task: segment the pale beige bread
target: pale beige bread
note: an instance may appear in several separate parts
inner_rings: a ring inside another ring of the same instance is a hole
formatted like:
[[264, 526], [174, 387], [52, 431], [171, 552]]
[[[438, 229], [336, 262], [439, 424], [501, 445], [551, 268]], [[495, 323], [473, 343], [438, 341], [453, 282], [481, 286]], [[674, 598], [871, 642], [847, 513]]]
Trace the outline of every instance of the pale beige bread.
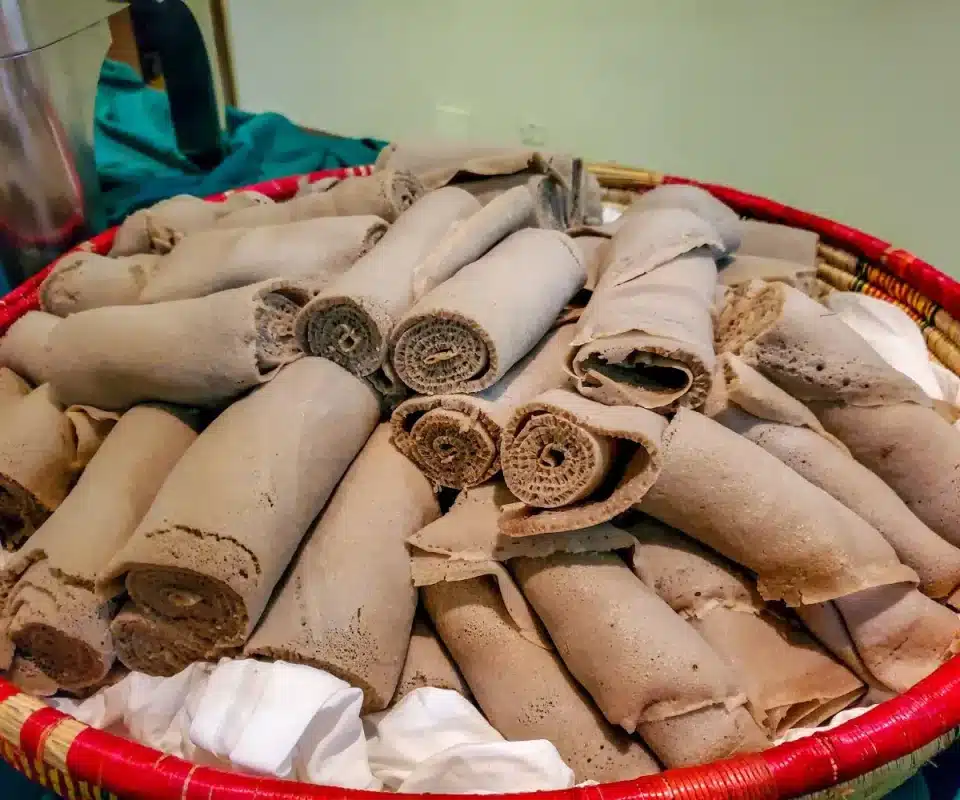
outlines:
[[503, 536], [499, 531], [498, 524], [502, 508], [517, 501], [501, 481], [492, 481], [479, 487], [462, 492], [449, 512], [407, 538], [411, 551], [411, 571], [414, 584], [421, 587], [444, 581], [459, 581], [486, 575], [493, 577], [499, 585], [502, 602], [519, 634], [537, 646], [550, 648], [545, 634], [501, 562], [519, 556], [539, 557], [558, 552], [606, 551], [631, 546], [632, 540], [629, 535], [607, 524], [571, 531], [517, 539]]
[[209, 632], [200, 620], [178, 619], [156, 614], [131, 602], [127, 602], [110, 622], [110, 632], [117, 659], [129, 670], [159, 677], [171, 677], [197, 661], [215, 661], [221, 658], [239, 654], [228, 648], [223, 647], [209, 638]]
[[399, 404], [391, 417], [394, 444], [416, 464], [435, 485], [456, 488], [476, 487], [500, 472], [500, 450], [501, 430], [515, 407], [549, 389], [563, 386], [568, 380], [563, 368], [563, 358], [574, 331], [573, 326], [563, 326], [547, 334], [541, 342], [494, 385], [475, 395], [457, 394], [414, 397]]
[[430, 687], [454, 691], [468, 699], [472, 697], [470, 690], [449, 654], [424, 614], [424, 618], [415, 618], [408, 648], [396, 690], [390, 704], [395, 705], [405, 696], [416, 689]]
[[50, 338], [49, 372], [56, 398], [65, 403], [84, 403], [107, 409], [124, 409], [141, 402], [154, 400], [198, 406], [215, 406], [273, 377], [278, 368], [302, 356], [293, 336], [294, 316], [309, 298], [307, 289], [285, 280], [271, 280], [202, 297], [143, 306], [115, 306], [84, 311], [64, 319]]
[[879, 532], [847, 507], [808, 481], [757, 445], [698, 412], [680, 408], [663, 437], [661, 473], [642, 501], [639, 509], [680, 530], [757, 574], [760, 594], [767, 600], [782, 600], [792, 606], [825, 601], [871, 587], [919, 581], [915, 572], [899, 562], [895, 552]]
[[400, 320], [390, 336], [393, 365], [399, 378], [413, 390], [424, 394], [477, 393], [493, 385], [549, 331], [559, 313], [585, 282], [586, 272], [580, 253], [570, 238], [558, 231], [527, 229], [514, 232], [486, 254], [422, 297]]
[[661, 440], [667, 425], [663, 417], [645, 409], [625, 406], [607, 406], [585, 398], [570, 390], [555, 388], [517, 407], [503, 430], [501, 445], [501, 461], [505, 483], [521, 502], [505, 509], [500, 522], [501, 530], [511, 536], [527, 536], [549, 532], [574, 530], [609, 520], [639, 502], [658, 476], [661, 464]]
[[109, 593], [122, 581], [134, 602], [160, 616], [197, 625], [208, 639], [223, 647], [241, 646], [254, 628], [301, 539], [374, 428], [379, 415], [376, 398], [366, 385], [326, 359], [303, 359], [281, 370], [274, 380], [231, 405], [196, 440], [165, 481], [152, 505], [132, 536], [99, 577], [98, 586]]
[[732, 287], [744, 285], [756, 280], [782, 282], [812, 296], [815, 292], [817, 279], [816, 264], [808, 265], [762, 256], [746, 255], [739, 253], [719, 271], [718, 279], [721, 284]]
[[480, 209], [478, 201], [460, 189], [449, 187], [425, 195], [402, 214], [377, 245], [348, 271], [317, 294], [297, 316], [296, 335], [304, 352], [329, 358], [360, 377], [366, 377], [380, 369], [388, 357], [387, 349], [390, 332], [400, 318], [415, 302], [414, 281], [417, 268], [429, 254], [457, 225]]
[[66, 255], [56, 262], [54, 268], [41, 285], [38, 291], [41, 307], [44, 311], [63, 317], [81, 311], [106, 306], [138, 304], [143, 289], [164, 264], [163, 256], [155, 253], [141, 253], [128, 256], [110, 257], [88, 252], [78, 251]]
[[715, 367], [712, 314], [717, 276], [716, 264], [706, 247], [681, 256], [647, 273], [623, 282], [617, 282], [610, 268], [605, 271], [579, 321], [566, 363], [581, 395], [609, 405], [633, 405], [665, 412], [682, 406], [701, 407], [710, 390]]
[[5, 608], [10, 620], [8, 633], [19, 649], [30, 654], [37, 665], [63, 688], [77, 690], [100, 683], [108, 673], [115, 658], [109, 628], [113, 598], [95, 593], [96, 577], [127, 540], [148, 509], [165, 478], [196, 437], [197, 413], [171, 407], [145, 406], [134, 407], [120, 419], [87, 466], [74, 488], [53, 514], [18, 551], [4, 572], [16, 581]]
[[14, 549], [31, 537], [66, 497], [78, 475], [93, 456], [116, 420], [116, 416], [88, 408], [74, 407], [66, 409], [53, 398], [50, 386], [45, 384], [19, 399], [5, 405], [0, 423], [0, 543], [7, 549]]
[[[849, 451], [821, 427], [812, 412], [734, 357], [728, 357], [725, 367], [732, 406], [715, 417], [717, 421], [763, 448], [811, 483], [828, 493], [871, 525], [891, 544], [900, 560], [916, 571], [920, 579], [919, 589], [933, 598], [949, 597], [960, 585], [960, 550], [925, 525], [880, 477], [850, 456]], [[865, 409], [869, 413], [884, 409]]]
[[146, 285], [139, 298], [142, 304], [204, 296], [274, 278], [301, 281], [316, 290], [343, 273], [382, 238], [388, 225], [378, 217], [369, 216], [328, 217], [248, 229], [210, 230], [188, 236], [164, 259], [161, 267]]
[[578, 781], [591, 780], [606, 782], [629, 779], [660, 771], [656, 763], [642, 743], [609, 724], [570, 675], [555, 651], [527, 641], [518, 631], [504, 605], [495, 582], [487, 576], [462, 581], [437, 583], [421, 590], [425, 605], [440, 637], [462, 673], [480, 709], [495, 728], [509, 741], [545, 739], [553, 743], [566, 763], [572, 768]]
[[[841, 618], [858, 657], [877, 683], [895, 693], [903, 692], [934, 672], [937, 668], [960, 650], [960, 619], [955, 612], [927, 597], [908, 584], [872, 588], [837, 599], [832, 603]], [[817, 627], [811, 626], [816, 634]]]
[[259, 656], [315, 666], [337, 676], [364, 691], [364, 711], [380, 711], [388, 705], [397, 687], [408, 645], [418, 596], [413, 584], [405, 539], [441, 515], [430, 484], [413, 464], [390, 444], [390, 426], [383, 424], [373, 434], [343, 478], [320, 517], [308, 533], [286, 577], [244, 651], [247, 656]]
[[499, 176], [457, 183], [458, 187], [473, 194], [484, 207], [495, 203], [505, 195], [524, 187], [531, 199], [529, 219], [531, 226], [561, 230], [566, 229], [570, 212], [571, 197], [568, 185], [558, 174], [548, 171], [547, 174], [531, 174], [526, 172], [505, 176]]
[[799, 290], [782, 283], [756, 282], [729, 290], [726, 303], [720, 312], [716, 330], [718, 352], [732, 352], [800, 401], [861, 406], [879, 406], [908, 401], [929, 407], [930, 401], [917, 384], [887, 364], [870, 345], [833, 312]]
[[7, 367], [36, 387], [50, 380], [50, 353], [49, 342], [51, 334], [61, 321], [59, 317], [43, 311], [29, 311], [14, 322], [0, 340], [0, 367]]
[[739, 254], [751, 257], [780, 260], [800, 265], [815, 271], [818, 255], [819, 235], [814, 232], [790, 226], [753, 220], [743, 220], [742, 225], [742, 233]]
[[18, 375], [12, 370], [6, 367], [0, 367], [0, 411], [10, 405], [15, 405], [18, 400], [24, 397], [31, 392], [31, 388], [28, 382]]
[[702, 188], [685, 185], [662, 185], [641, 194], [624, 213], [631, 214], [657, 209], [684, 209], [696, 214], [713, 227], [722, 239], [724, 251], [729, 254], [739, 249], [744, 235], [745, 223], [731, 208]]
[[475, 186], [499, 177], [521, 179], [532, 174], [544, 174], [555, 176], [567, 188], [567, 199], [562, 213], [570, 226], [585, 221], [599, 221], [602, 214], [602, 190], [596, 178], [585, 169], [582, 161], [569, 155], [544, 153], [529, 149], [513, 147], [493, 147], [445, 141], [392, 143], [382, 150], [374, 166], [375, 171], [390, 169], [405, 169], [417, 174], [429, 190], [453, 183], [473, 184], [470, 189], [481, 197], [489, 188]]
[[587, 275], [584, 290], [593, 292], [596, 288], [604, 266], [609, 246], [609, 238], [604, 236], [587, 234], [573, 236], [575, 243], [580, 250], [584, 262], [586, 266]]
[[543, 558], [515, 558], [509, 565], [523, 593], [543, 622], [563, 662], [598, 705], [607, 720], [631, 733], [638, 732], [665, 765], [675, 767], [709, 762], [736, 754], [763, 749], [769, 743], [745, 710], [746, 696], [736, 675], [697, 632], [633, 573], [618, 555], [611, 553], [554, 554]]
[[645, 516], [627, 528], [637, 539], [632, 558], [633, 571], [675, 611], [685, 617], [710, 646], [735, 670], [746, 690], [750, 710], [757, 724], [773, 739], [795, 727], [816, 726], [861, 697], [867, 689], [857, 676], [828, 655], [808, 634], [768, 609], [744, 572], [681, 533]]
[[413, 279], [413, 296], [418, 299], [458, 272], [465, 266], [477, 260], [507, 236], [517, 230], [534, 224], [534, 197], [530, 188], [524, 185], [512, 189], [499, 196], [454, 227], [426, 256], [415, 268]]
[[350, 177], [336, 182], [324, 191], [315, 191], [299, 195], [287, 201], [266, 206], [238, 210], [219, 219], [217, 228], [250, 228], [294, 222], [321, 217], [371, 215], [393, 222], [425, 194], [425, 188], [415, 176], [405, 171], [386, 171], [375, 175]]
[[249, 191], [232, 192], [221, 202], [206, 201], [189, 195], [178, 195], [159, 202], [151, 207], [140, 210], [127, 217], [118, 229], [109, 255], [113, 257], [126, 256], [151, 252], [164, 253], [169, 252], [183, 235], [212, 227], [223, 215], [251, 206], [272, 204], [272, 200], [259, 192]]
[[900, 403], [873, 408], [857, 407], [821, 407], [816, 409], [821, 421], [829, 431], [843, 441], [858, 461], [877, 475], [896, 493], [914, 515], [938, 534], [956, 547], [960, 545], [960, 434], [934, 410], [914, 403]]

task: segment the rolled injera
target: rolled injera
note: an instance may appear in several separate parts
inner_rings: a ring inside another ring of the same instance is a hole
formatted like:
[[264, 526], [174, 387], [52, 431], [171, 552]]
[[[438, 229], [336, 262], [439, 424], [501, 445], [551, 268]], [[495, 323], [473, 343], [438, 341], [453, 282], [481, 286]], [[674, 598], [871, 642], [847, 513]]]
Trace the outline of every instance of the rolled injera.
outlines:
[[51, 333], [61, 320], [57, 316], [41, 311], [28, 311], [10, 327], [0, 340], [0, 367], [7, 367], [36, 386], [48, 382], [50, 378], [50, 360], [49, 341]]
[[545, 625], [565, 665], [595, 700], [607, 720], [631, 733], [638, 732], [664, 765], [675, 767], [706, 763], [736, 754], [764, 749], [769, 743], [746, 709], [746, 696], [734, 671], [710, 647], [704, 639], [636, 576], [618, 555], [613, 553], [557, 554], [542, 558], [519, 558], [509, 564], [521, 590]]
[[792, 396], [806, 403], [824, 403], [832, 405], [879, 406], [907, 402], [930, 406], [930, 400], [912, 380], [887, 364], [874, 349], [836, 314], [800, 291], [781, 283], [754, 282], [728, 291], [726, 304], [720, 312], [716, 332], [718, 351], [734, 353]]
[[879, 532], [848, 508], [752, 442], [698, 412], [680, 408], [663, 437], [661, 473], [640, 504], [641, 510], [680, 530], [757, 574], [759, 594], [766, 600], [782, 600], [792, 606], [822, 602], [868, 588], [896, 583], [918, 583], [916, 572], [899, 562], [895, 552]]
[[110, 623], [110, 633], [117, 660], [130, 670], [157, 677], [172, 677], [193, 663], [200, 661], [215, 661], [222, 657], [240, 657], [236, 649], [223, 646], [212, 638], [210, 629], [197, 619], [181, 619], [163, 616], [127, 601]]
[[[727, 393], [731, 407], [714, 418], [766, 450], [810, 482], [834, 497], [874, 527], [893, 547], [902, 562], [918, 573], [921, 591], [934, 598], [944, 598], [960, 587], [960, 550], [938, 535], [918, 519], [890, 487], [873, 472], [851, 457], [847, 449], [823, 429], [812, 412], [734, 356], [727, 354], [723, 357]], [[855, 409], [872, 412], [884, 409]], [[882, 429], [885, 443], [887, 429]]]
[[275, 278], [302, 281], [315, 290], [344, 272], [379, 240], [387, 230], [387, 223], [375, 216], [351, 216], [347, 217], [329, 217], [248, 229], [210, 230], [187, 236], [163, 261], [161, 267], [146, 285], [139, 299], [143, 303], [199, 297]]
[[526, 536], [548, 532], [573, 530], [609, 520], [639, 502], [657, 479], [661, 464], [661, 439], [668, 424], [662, 417], [646, 409], [624, 406], [604, 406], [563, 388], [545, 392], [534, 400], [517, 407], [504, 428], [501, 443], [501, 460], [505, 483], [521, 502], [505, 509], [500, 521], [501, 530], [511, 536]]
[[62, 257], [39, 288], [40, 304], [44, 311], [63, 317], [80, 311], [107, 306], [137, 304], [145, 286], [164, 264], [163, 257], [155, 253], [142, 253], [128, 256], [110, 257], [79, 251]]
[[[818, 637], [840, 657], [853, 646], [856, 656], [875, 682], [896, 693], [903, 692], [930, 674], [960, 650], [960, 620], [955, 612], [940, 604], [908, 585], [899, 585], [872, 588], [852, 594], [830, 603], [797, 610], [802, 619]], [[834, 615], [839, 615], [842, 625], [838, 626]]]
[[346, 473], [317, 522], [308, 534], [288, 574], [243, 652], [250, 657], [260, 656], [313, 666], [326, 671], [363, 690], [365, 711], [379, 711], [386, 707], [393, 696], [401, 674], [417, 602], [417, 592], [412, 583], [406, 538], [441, 515], [430, 485], [416, 467], [391, 445], [389, 425], [380, 425]]
[[819, 235], [814, 232], [790, 226], [753, 220], [743, 220], [742, 225], [742, 234], [739, 255], [784, 261], [815, 269], [818, 257]]
[[531, 204], [530, 223], [533, 227], [567, 230], [571, 203], [570, 190], [565, 181], [556, 173], [548, 170], [548, 174], [531, 174], [527, 172], [506, 176], [500, 176], [458, 183], [457, 186], [473, 194], [484, 207], [488, 206], [509, 193], [524, 186], [532, 200]]
[[916, 517], [953, 545], [960, 548], [960, 434], [934, 410], [915, 403], [900, 403], [871, 408], [848, 406], [831, 407], [823, 406], [816, 409], [821, 421], [829, 431], [843, 441], [857, 460], [872, 471], [894, 490]]
[[221, 216], [250, 206], [271, 204], [272, 200], [260, 193], [251, 191], [232, 192], [223, 202], [206, 201], [189, 195], [178, 195], [136, 212], [125, 219], [118, 229], [109, 255], [113, 257], [152, 252], [163, 253], [169, 252], [184, 235], [212, 227]]
[[608, 724], [586, 694], [580, 689], [552, 648], [538, 646], [519, 633], [505, 607], [495, 582], [487, 576], [462, 581], [437, 583], [422, 589], [425, 606], [438, 632], [468, 684], [477, 703], [491, 724], [511, 742], [545, 738], [554, 744], [565, 762], [573, 769], [578, 781], [591, 780], [602, 782], [625, 780], [660, 771], [657, 764], [641, 742]]
[[0, 409], [7, 407], [9, 405], [15, 405], [18, 400], [24, 397], [31, 392], [31, 387], [26, 381], [12, 370], [6, 367], [0, 367]]
[[0, 541], [5, 549], [15, 549], [28, 539], [63, 501], [80, 472], [93, 456], [116, 420], [116, 416], [81, 407], [65, 408], [54, 400], [50, 386], [43, 385], [20, 399], [5, 404], [0, 422]]
[[10, 617], [8, 633], [20, 651], [27, 653], [40, 669], [64, 689], [81, 689], [101, 682], [114, 662], [114, 651], [109, 629], [113, 598], [95, 593], [97, 575], [125, 543], [146, 512], [167, 475], [196, 437], [197, 414], [179, 408], [146, 405], [135, 407], [122, 416], [90, 462], [66, 499], [19, 551], [5, 572], [18, 579], [10, 594], [5, 613]]
[[455, 274], [462, 268], [480, 258], [496, 244], [515, 231], [534, 224], [534, 196], [526, 185], [516, 187], [501, 195], [467, 218], [454, 228], [432, 249], [415, 269], [413, 279], [414, 298], [418, 299]]
[[45, 675], [32, 660], [27, 657], [18, 655], [14, 659], [5, 677], [7, 681], [13, 684], [22, 691], [35, 697], [49, 697], [54, 695], [60, 690], [55, 682]]
[[718, 654], [729, 663], [744, 684], [752, 716], [772, 739], [795, 727], [815, 727], [858, 699], [866, 691], [862, 682], [850, 671], [828, 655], [809, 635], [767, 609], [750, 579], [733, 565], [676, 531], [646, 516], [627, 528], [637, 539], [632, 561], [633, 571], [675, 611], [686, 619]]
[[274, 380], [231, 405], [196, 440], [166, 480], [148, 512], [130, 539], [99, 577], [101, 590], [110, 591], [123, 579], [132, 601], [157, 615], [198, 627], [217, 647], [242, 646], [256, 624], [305, 532], [376, 425], [379, 413], [376, 398], [366, 385], [326, 359], [303, 359], [281, 370]]
[[423, 618], [415, 618], [408, 648], [396, 690], [390, 704], [394, 705], [405, 696], [416, 689], [427, 687], [445, 689], [457, 692], [467, 699], [471, 699], [470, 690], [449, 654], [424, 614]]
[[457, 224], [479, 210], [479, 204], [469, 193], [450, 187], [427, 194], [402, 214], [377, 245], [346, 273], [324, 289], [301, 311], [296, 322], [296, 334], [303, 351], [329, 358], [360, 377], [371, 375], [387, 361], [387, 343], [391, 331], [404, 312], [414, 303], [413, 283], [416, 270], [422, 261], [450, 232]]
[[711, 388], [715, 363], [712, 316], [717, 276], [716, 265], [707, 248], [703, 247], [681, 256], [645, 274], [620, 282], [616, 271], [607, 267], [581, 317], [568, 356], [568, 369], [576, 380], [578, 391], [591, 399], [611, 405], [633, 405], [665, 412], [684, 406], [696, 408], [702, 406]]
[[391, 336], [392, 362], [398, 376], [406, 385], [423, 394], [476, 393], [493, 385], [547, 333], [560, 311], [584, 284], [586, 272], [579, 250], [567, 235], [553, 230], [527, 229], [515, 232], [490, 251], [421, 298], [398, 323]]
[[698, 187], [685, 185], [663, 185], [643, 193], [630, 206], [625, 213], [627, 215], [655, 209], [684, 209], [694, 213], [712, 226], [721, 237], [725, 253], [729, 254], [740, 248], [746, 224], [732, 209], [707, 191]]
[[548, 334], [540, 343], [493, 386], [475, 395], [459, 394], [418, 396], [402, 402], [392, 414], [393, 443], [417, 465], [435, 485], [456, 488], [476, 487], [500, 472], [501, 429], [516, 406], [534, 398], [546, 390], [562, 386], [569, 381], [563, 367], [563, 358], [574, 331], [573, 326], [564, 326]]
[[294, 316], [309, 298], [308, 290], [285, 280], [273, 280], [197, 298], [143, 306], [112, 306], [82, 312], [63, 319], [50, 339], [49, 371], [51, 384], [59, 401], [66, 403], [84, 403], [107, 409], [123, 409], [144, 401], [157, 400], [196, 406], [214, 406], [272, 378], [278, 368], [302, 356], [293, 336]]
[[347, 178], [334, 183], [328, 190], [303, 194], [281, 203], [236, 211], [220, 219], [217, 228], [247, 228], [281, 224], [320, 217], [343, 216], [375, 216], [392, 223], [424, 195], [426, 190], [416, 176], [404, 171], [387, 171], [369, 176]]

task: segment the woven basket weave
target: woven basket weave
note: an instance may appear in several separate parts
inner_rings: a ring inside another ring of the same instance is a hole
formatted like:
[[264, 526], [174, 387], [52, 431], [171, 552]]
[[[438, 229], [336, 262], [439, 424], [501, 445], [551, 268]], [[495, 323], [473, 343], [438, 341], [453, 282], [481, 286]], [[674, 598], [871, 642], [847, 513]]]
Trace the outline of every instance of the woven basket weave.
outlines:
[[[898, 786], [960, 736], [960, 656], [904, 694], [839, 727], [770, 750], [704, 766], [674, 770], [628, 782], [535, 794], [536, 800], [773, 800], [798, 796], [873, 800]], [[91, 800], [375, 800], [377, 794], [240, 775], [190, 763], [83, 725], [0, 679], [0, 756], [16, 769], [65, 798]], [[908, 253], [878, 239], [817, 216], [726, 187], [699, 183], [743, 215], [817, 231], [823, 240], [818, 276], [832, 287], [863, 292], [902, 306], [921, 327], [933, 356], [957, 373], [960, 364], [960, 284]], [[615, 201], [629, 202], [631, 195], [664, 183], [697, 183], [689, 180], [607, 164], [590, 166]], [[0, 301], [0, 333], [27, 311], [38, 307], [37, 289], [46, 272], [39, 274]], [[250, 187], [277, 199], [290, 197], [299, 185], [297, 176]], [[80, 246], [98, 253], [108, 252], [115, 232], [108, 231]], [[370, 166], [316, 173], [309, 178], [370, 174]], [[420, 800], [436, 800], [439, 795], [422, 795]]]

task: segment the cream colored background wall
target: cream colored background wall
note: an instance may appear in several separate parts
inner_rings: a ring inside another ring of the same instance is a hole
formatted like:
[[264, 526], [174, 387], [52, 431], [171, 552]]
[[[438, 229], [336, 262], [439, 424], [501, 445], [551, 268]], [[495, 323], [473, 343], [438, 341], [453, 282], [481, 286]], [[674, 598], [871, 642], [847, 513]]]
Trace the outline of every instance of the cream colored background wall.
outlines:
[[304, 124], [344, 134], [394, 138], [448, 135], [498, 143], [540, 137], [547, 147], [728, 183], [831, 216], [892, 240], [960, 276], [957, 131], [960, 127], [960, 3], [955, 0], [229, 0], [228, 9], [240, 105], [255, 110], [277, 110]]

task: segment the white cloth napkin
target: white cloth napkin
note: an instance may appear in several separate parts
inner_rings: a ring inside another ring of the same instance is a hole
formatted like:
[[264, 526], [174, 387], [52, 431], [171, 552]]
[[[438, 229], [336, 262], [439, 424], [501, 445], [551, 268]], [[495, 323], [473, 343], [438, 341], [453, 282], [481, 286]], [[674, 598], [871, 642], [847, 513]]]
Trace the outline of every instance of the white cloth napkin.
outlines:
[[923, 334], [914, 322], [904, 311], [885, 301], [859, 293], [847, 292], [833, 292], [826, 297], [826, 305], [840, 317], [844, 322], [866, 340], [887, 363], [913, 380], [932, 398], [954, 402], [955, 397], [945, 397], [929, 357]]
[[189, 730], [189, 737], [194, 744], [232, 763], [235, 767], [252, 772], [313, 783], [361, 789], [381, 789], [381, 784], [371, 773], [367, 757], [367, 747], [360, 718], [362, 692], [326, 672], [306, 666], [279, 662], [268, 663], [249, 660], [223, 661], [212, 674], [200, 699]]
[[366, 716], [365, 721], [368, 737], [370, 765], [374, 774], [388, 788], [403, 792], [444, 793], [504, 793], [569, 788], [574, 785], [574, 775], [549, 741], [508, 742], [489, 724], [478, 710], [457, 692], [427, 687], [415, 690], [407, 695], [391, 710]]

